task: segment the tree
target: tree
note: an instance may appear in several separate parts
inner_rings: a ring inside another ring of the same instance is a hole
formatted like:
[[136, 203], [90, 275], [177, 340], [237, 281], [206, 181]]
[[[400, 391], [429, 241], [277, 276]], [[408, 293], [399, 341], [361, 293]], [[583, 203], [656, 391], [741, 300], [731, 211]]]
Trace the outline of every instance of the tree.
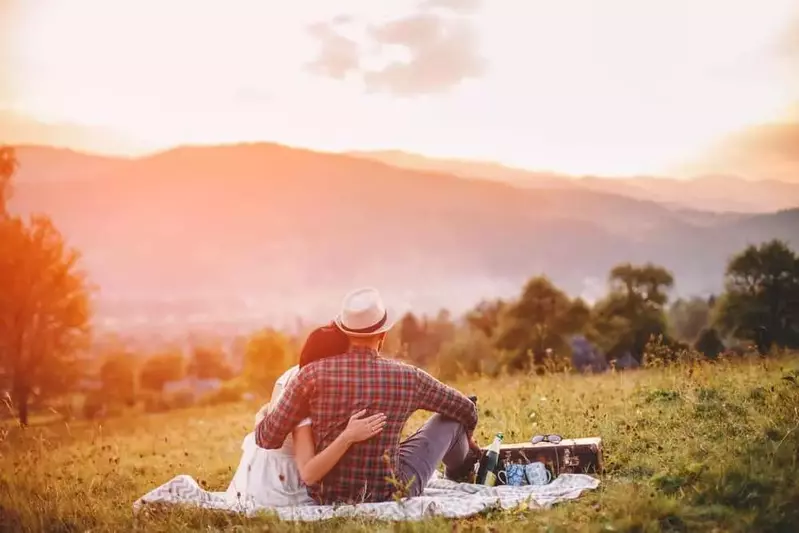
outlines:
[[10, 216], [5, 206], [10, 184], [11, 174], [17, 166], [12, 152], [3, 147], [0, 151], [0, 279], [4, 283], [0, 295], [0, 373], [10, 390], [11, 400], [17, 408], [20, 424], [28, 424], [30, 402], [34, 396], [41, 398], [66, 392], [78, 377], [81, 362], [78, 357], [88, 340], [90, 315], [87, 283], [84, 274], [77, 269], [79, 254], [67, 246], [61, 234], [46, 216], [33, 216], [27, 223], [20, 218]]
[[11, 195], [11, 179], [18, 165], [14, 151], [11, 147], [0, 146], [0, 221], [8, 217], [7, 206], [7, 202]]
[[689, 300], [679, 299], [674, 302], [670, 307], [668, 313], [668, 322], [673, 335], [677, 338], [683, 341], [691, 342], [695, 341], [700, 333], [710, 322], [711, 307], [708, 300], [698, 297], [694, 297]]
[[406, 353], [409, 359], [413, 360], [417, 360], [417, 348], [424, 338], [425, 334], [418, 320], [412, 312], [407, 312], [401, 319], [399, 325], [399, 337], [401, 349]]
[[495, 343], [497, 348], [511, 352], [508, 364], [512, 369], [528, 369], [532, 363], [541, 364], [549, 348], [556, 356], [569, 357], [568, 335], [580, 331], [585, 325], [590, 315], [590, 310], [582, 300], [570, 300], [566, 294], [557, 288], [546, 277], [537, 277], [530, 280], [525, 286], [521, 296], [517, 301], [510, 305], [499, 326]]
[[436, 360], [435, 369], [435, 374], [442, 379], [453, 379], [462, 374], [478, 374], [496, 376], [499, 372], [503, 363], [501, 355], [496, 352], [491, 341], [482, 331], [474, 329], [463, 329], [452, 339], [444, 343]]
[[297, 360], [297, 355], [291, 348], [291, 342], [285, 335], [272, 329], [267, 328], [256, 333], [247, 341], [244, 357], [244, 376], [251, 388], [266, 395], [270, 394], [274, 384], [278, 377]]
[[152, 391], [162, 392], [165, 384], [172, 381], [177, 381], [183, 378], [184, 374], [184, 362], [182, 354], [178, 352], [167, 352], [150, 356], [142, 365], [140, 373], [139, 380], [142, 387]]
[[187, 375], [200, 379], [211, 379], [216, 378], [222, 380], [226, 380], [233, 377], [233, 372], [226, 360], [223, 352], [219, 349], [201, 346], [194, 348], [187, 369]]
[[725, 291], [719, 300], [715, 323], [722, 331], [740, 339], [757, 341], [762, 354], [767, 352], [773, 343], [784, 347], [799, 348], [799, 257], [783, 242], [774, 240], [757, 246], [752, 245], [731, 259], [726, 270]]
[[136, 362], [135, 358], [132, 354], [124, 353], [118, 353], [107, 356], [100, 369], [100, 379], [104, 398], [113, 402], [131, 405], [135, 404], [136, 394]]
[[610, 274], [609, 279], [612, 291], [624, 297], [626, 307], [632, 311], [645, 306], [662, 309], [668, 301], [668, 292], [674, 285], [673, 275], [667, 270], [662, 267], [648, 263], [641, 266], [636, 266], [629, 263], [624, 263], [613, 268]]
[[609, 360], [622, 357], [629, 352], [637, 361], [641, 361], [646, 346], [653, 337], [664, 337], [664, 343], [669, 344], [670, 340], [665, 336], [666, 328], [666, 320], [664, 308], [668, 301], [668, 291], [673, 287], [674, 281], [672, 274], [663, 268], [649, 263], [638, 267], [627, 263], [614, 267], [609, 276], [610, 294], [596, 305], [593, 312], [590, 330], [592, 339], [606, 352]]
[[498, 327], [503, 313], [507, 307], [507, 303], [500, 298], [495, 300], [482, 300], [471, 310], [466, 315], [466, 319], [467, 323], [470, 327], [483, 333], [486, 337], [491, 338], [495, 333]]

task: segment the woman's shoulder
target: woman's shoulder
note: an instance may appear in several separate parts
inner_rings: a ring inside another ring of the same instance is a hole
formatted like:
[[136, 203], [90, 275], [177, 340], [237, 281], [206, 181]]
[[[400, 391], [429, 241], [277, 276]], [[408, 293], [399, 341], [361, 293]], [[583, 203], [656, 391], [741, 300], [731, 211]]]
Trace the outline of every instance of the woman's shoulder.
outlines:
[[277, 380], [276, 384], [283, 387], [296, 376], [299, 371], [299, 365], [294, 365], [294, 366], [285, 371]]

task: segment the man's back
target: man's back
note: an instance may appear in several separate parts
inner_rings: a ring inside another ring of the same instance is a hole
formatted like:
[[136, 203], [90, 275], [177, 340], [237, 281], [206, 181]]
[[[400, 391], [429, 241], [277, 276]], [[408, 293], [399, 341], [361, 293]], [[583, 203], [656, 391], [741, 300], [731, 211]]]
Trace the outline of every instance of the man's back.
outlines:
[[398, 474], [399, 444], [402, 430], [409, 417], [418, 409], [416, 399], [419, 382], [416, 368], [404, 364], [356, 352], [320, 361], [311, 365], [316, 386], [314, 395], [309, 402], [316, 449], [321, 450], [328, 446], [344, 429], [353, 413], [366, 408], [366, 416], [382, 412], [387, 416], [386, 425], [382, 433], [366, 441], [354, 444], [318, 486], [310, 487], [311, 495], [325, 502], [360, 501], [382, 501], [390, 498], [395, 488], [385, 480]]
[[276, 411], [259, 426], [256, 437], [260, 447], [274, 447], [301, 418], [310, 415], [317, 451], [324, 449], [344, 430], [352, 414], [365, 408], [368, 415], [382, 412], [388, 417], [382, 433], [366, 441], [354, 444], [320, 483], [309, 487], [309, 494], [319, 503], [348, 503], [389, 500], [397, 489], [389, 480], [396, 477], [402, 483], [406, 482], [399, 468], [399, 444], [403, 426], [414, 411], [422, 409], [440, 413], [461, 422], [470, 432], [478, 422], [475, 405], [454, 389], [445, 386], [424, 372], [412, 366], [379, 357], [375, 351], [367, 348], [353, 347], [345, 354], [315, 362], [303, 368], [288, 388]]

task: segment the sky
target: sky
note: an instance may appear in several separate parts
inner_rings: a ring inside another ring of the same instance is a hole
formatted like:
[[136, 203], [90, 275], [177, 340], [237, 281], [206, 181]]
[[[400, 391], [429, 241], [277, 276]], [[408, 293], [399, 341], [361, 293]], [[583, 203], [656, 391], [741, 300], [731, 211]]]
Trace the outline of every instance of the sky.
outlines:
[[0, 108], [44, 122], [67, 122], [105, 128], [152, 147], [265, 140], [329, 151], [395, 149], [442, 157], [491, 160], [532, 169], [585, 174], [622, 175], [658, 172], [700, 151], [719, 137], [753, 124], [784, 120], [799, 103], [799, 4], [794, 0], [418, 0], [95, 0], [0, 0]]

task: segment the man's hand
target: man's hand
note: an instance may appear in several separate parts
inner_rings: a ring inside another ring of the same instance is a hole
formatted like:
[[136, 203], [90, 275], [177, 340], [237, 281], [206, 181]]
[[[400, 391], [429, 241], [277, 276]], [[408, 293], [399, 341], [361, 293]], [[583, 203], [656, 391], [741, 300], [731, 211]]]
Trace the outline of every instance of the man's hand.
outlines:
[[469, 448], [471, 453], [475, 455], [475, 457], [479, 459], [482, 454], [482, 450], [475, 440], [473, 435], [469, 435], [468, 440]]

